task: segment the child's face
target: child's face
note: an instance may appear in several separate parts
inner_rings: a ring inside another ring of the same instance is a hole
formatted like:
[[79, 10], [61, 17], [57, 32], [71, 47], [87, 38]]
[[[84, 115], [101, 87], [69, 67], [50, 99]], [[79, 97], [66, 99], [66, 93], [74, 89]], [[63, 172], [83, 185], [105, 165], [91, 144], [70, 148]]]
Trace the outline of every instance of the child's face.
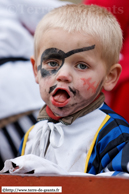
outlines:
[[92, 103], [98, 95], [102, 89], [106, 77], [107, 71], [105, 62], [101, 58], [101, 50], [98, 45], [97, 41], [90, 36], [85, 34], [85, 35], [78, 32], [70, 33], [60, 29], [54, 29], [44, 33], [42, 38], [40, 42], [40, 50], [37, 61], [35, 63], [38, 67], [36, 78], [36, 82], [39, 83], [41, 97], [46, 103], [55, 115], [63, 117], [70, 115], [78, 111]]

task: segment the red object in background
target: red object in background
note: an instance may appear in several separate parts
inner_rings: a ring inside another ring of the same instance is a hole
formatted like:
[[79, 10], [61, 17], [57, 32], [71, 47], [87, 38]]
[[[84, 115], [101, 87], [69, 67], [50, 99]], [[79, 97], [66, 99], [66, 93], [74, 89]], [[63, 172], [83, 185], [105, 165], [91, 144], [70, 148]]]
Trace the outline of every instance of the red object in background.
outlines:
[[105, 7], [115, 15], [118, 21], [119, 22], [123, 32], [123, 47], [121, 51], [121, 55], [119, 63], [122, 65], [122, 72], [119, 80], [116, 87], [110, 92], [105, 92], [106, 97], [106, 101], [109, 106], [116, 112], [122, 116], [129, 122], [129, 112], [128, 114], [129, 106], [129, 101], [128, 103], [129, 96], [129, 1], [127, 0], [84, 0], [83, 3], [86, 4], [94, 4]]

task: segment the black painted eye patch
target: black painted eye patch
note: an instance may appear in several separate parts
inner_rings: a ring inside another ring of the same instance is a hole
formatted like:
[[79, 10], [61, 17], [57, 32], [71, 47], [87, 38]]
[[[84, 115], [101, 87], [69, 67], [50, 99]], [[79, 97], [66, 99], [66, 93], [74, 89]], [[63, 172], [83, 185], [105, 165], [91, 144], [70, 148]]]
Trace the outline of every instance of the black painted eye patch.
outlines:
[[[57, 73], [55, 72], [59, 71], [59, 69], [63, 66], [65, 58], [66, 58], [76, 53], [82, 52], [94, 49], [95, 47], [95, 45], [90, 46], [77, 49], [72, 50], [66, 53], [61, 50], [60, 50], [56, 48], [49, 48], [44, 51], [41, 56], [41, 63], [38, 67], [38, 70], [41, 70], [41, 74], [43, 78], [44, 77], [51, 74], [52, 73]], [[42, 69], [42, 65], [43, 61], [49, 60], [50, 59], [56, 59], [61, 60], [61, 64], [59, 68], [58, 69], [58, 70], [51, 70], [51, 72], [46, 70], [43, 67]]]

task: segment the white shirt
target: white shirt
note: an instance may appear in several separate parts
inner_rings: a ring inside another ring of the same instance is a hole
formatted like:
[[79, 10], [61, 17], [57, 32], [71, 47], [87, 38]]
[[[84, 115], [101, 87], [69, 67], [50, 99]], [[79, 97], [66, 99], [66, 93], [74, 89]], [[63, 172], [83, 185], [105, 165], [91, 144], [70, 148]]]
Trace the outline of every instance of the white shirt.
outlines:
[[[33, 154], [41, 157], [57, 165], [63, 169], [68, 172], [84, 172], [87, 154], [89, 150], [95, 135], [98, 129], [105, 118], [106, 116], [107, 115], [98, 109], [97, 109], [92, 112], [82, 117], [78, 118], [70, 125], [66, 125], [60, 122], [56, 124], [54, 124], [45, 120], [46, 121], [41, 121], [35, 125], [35, 126], [31, 131], [29, 134], [28, 139], [25, 150], [25, 155], [29, 154]], [[50, 141], [49, 145], [47, 149], [46, 154], [44, 154], [45, 152], [48, 141]], [[51, 132], [49, 138], [49, 132]]]
[[[34, 174], [51, 175], [57, 174], [64, 175], [95, 176], [84, 172], [87, 155], [96, 134], [101, 125], [106, 118], [106, 114], [97, 109], [92, 112], [84, 116], [77, 119], [70, 125], [65, 125], [61, 123], [54, 124], [47, 121], [42, 121], [36, 124], [29, 134], [25, 148], [25, 155], [18, 157], [14, 159], [6, 160], [4, 168], [1, 172], [5, 172], [9, 170], [10, 174], [23, 174], [29, 172], [33, 172]], [[97, 176], [112, 176], [115, 171], [109, 171], [106, 167], [104, 173], [97, 174]], [[120, 176], [129, 177], [128, 173], [122, 172], [116, 176]], [[46, 146], [49, 140], [50, 142], [47, 151]], [[12, 162], [19, 168], [13, 167]], [[49, 138], [49, 133], [51, 130], [50, 136]], [[46, 150], [46, 154], [45, 151]]]

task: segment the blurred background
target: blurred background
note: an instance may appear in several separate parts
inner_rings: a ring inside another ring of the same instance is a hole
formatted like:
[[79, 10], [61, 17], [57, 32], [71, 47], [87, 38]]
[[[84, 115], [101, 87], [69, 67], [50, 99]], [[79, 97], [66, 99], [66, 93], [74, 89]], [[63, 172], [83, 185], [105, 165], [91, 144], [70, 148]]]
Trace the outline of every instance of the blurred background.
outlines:
[[[83, 1], [79, 0], [69, 0], [70, 2], [75, 3], [81, 3]], [[63, 1], [65, 0], [60, 0]]]

